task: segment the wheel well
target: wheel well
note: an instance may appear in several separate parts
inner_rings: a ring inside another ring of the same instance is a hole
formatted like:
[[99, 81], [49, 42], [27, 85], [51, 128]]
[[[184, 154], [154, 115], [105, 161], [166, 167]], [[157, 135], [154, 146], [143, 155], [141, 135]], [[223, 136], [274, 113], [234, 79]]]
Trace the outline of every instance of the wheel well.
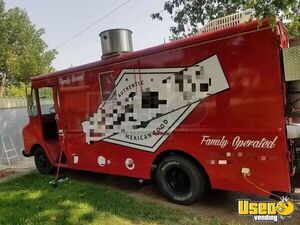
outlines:
[[41, 145], [37, 144], [34, 144], [31, 148], [30, 152], [30, 156], [34, 156], [35, 152], [37, 148], [42, 148]]
[[206, 171], [199, 161], [197, 160], [191, 155], [187, 153], [180, 150], [168, 150], [161, 153], [157, 156], [156, 157], [152, 164], [153, 165], [153, 169], [151, 172], [151, 179], [152, 179], [155, 173], [156, 168], [161, 161], [165, 158], [170, 155], [178, 155], [186, 158], [190, 160], [198, 167], [199, 171], [203, 172], [203, 173], [205, 176], [208, 183], [209, 187], [211, 186], [209, 177]]

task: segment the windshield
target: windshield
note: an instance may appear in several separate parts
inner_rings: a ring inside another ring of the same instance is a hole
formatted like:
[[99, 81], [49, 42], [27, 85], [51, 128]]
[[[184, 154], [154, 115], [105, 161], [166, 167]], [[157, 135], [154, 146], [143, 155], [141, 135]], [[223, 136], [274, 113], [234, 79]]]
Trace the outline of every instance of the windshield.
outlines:
[[[28, 113], [31, 117], [38, 115], [37, 104], [37, 93], [38, 95], [40, 105], [41, 113], [39, 114], [43, 115], [54, 114], [55, 112], [54, 102], [53, 97], [53, 89], [50, 87], [45, 87], [43, 88], [35, 89], [31, 89], [29, 94], [27, 94], [27, 101]], [[27, 87], [26, 92], [28, 93], [28, 89]]]
[[37, 109], [36, 96], [35, 89], [29, 88], [31, 87], [26, 87], [27, 104], [27, 107], [29, 116], [36, 116], [37, 114]]

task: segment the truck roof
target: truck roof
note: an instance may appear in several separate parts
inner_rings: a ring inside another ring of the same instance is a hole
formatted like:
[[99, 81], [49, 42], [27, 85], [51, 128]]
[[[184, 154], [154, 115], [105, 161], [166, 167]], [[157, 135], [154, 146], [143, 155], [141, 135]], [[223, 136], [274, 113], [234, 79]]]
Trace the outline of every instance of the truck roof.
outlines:
[[205, 44], [205, 43], [217, 40], [224, 38], [232, 37], [239, 34], [247, 32], [252, 32], [260, 29], [264, 29], [269, 28], [269, 24], [268, 20], [264, 20], [261, 26], [258, 26], [258, 20], [252, 20], [254, 21], [239, 24], [229, 27], [213, 31], [206, 33], [201, 33], [185, 38], [178, 40], [172, 41], [167, 43], [152, 47], [132, 52], [119, 55], [111, 58], [105, 59], [82, 65], [73, 67], [66, 69], [47, 74], [32, 77], [31, 79], [32, 83], [46, 79], [57, 77], [68, 74], [82, 71], [89, 70], [99, 67], [115, 64], [121, 62], [133, 60], [138, 58], [156, 53], [162, 52], [173, 49], [184, 48], [190, 47], [193, 45]]

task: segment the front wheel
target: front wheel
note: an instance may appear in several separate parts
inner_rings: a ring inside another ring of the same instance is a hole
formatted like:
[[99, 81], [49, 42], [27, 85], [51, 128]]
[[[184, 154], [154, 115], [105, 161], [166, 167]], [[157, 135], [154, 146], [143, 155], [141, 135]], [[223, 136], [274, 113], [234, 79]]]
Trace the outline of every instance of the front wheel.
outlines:
[[53, 167], [44, 149], [40, 147], [38, 147], [35, 151], [34, 155], [34, 159], [37, 170], [42, 174], [46, 174], [50, 173]]
[[171, 201], [175, 203], [187, 205], [191, 204], [195, 202], [204, 194], [207, 184], [206, 177], [192, 161], [185, 157], [176, 155], [172, 155], [163, 159], [158, 166], [156, 172], [156, 181], [159, 188], [164, 196]]

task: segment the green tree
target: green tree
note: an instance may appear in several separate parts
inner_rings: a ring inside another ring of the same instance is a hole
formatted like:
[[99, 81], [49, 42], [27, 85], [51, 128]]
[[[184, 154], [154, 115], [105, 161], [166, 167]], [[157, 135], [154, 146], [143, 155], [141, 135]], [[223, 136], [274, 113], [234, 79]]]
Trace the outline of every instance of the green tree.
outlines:
[[21, 83], [17, 85], [12, 84], [10, 85], [6, 88], [6, 92], [5, 95], [9, 97], [25, 97], [26, 95], [25, 91], [26, 85], [23, 83]]
[[6, 11], [4, 1], [0, 0], [0, 96], [3, 96], [7, 87], [13, 84], [18, 85], [21, 83], [28, 83], [31, 77], [42, 73], [46, 73], [53, 69], [51, 64], [57, 53], [55, 50], [48, 50], [47, 44], [43, 41], [42, 36], [46, 31], [43, 29], [39, 29], [31, 22], [29, 17], [25, 10], [18, 8], [18, 7], [10, 9]]
[[268, 16], [273, 22], [276, 16], [280, 16], [281, 18], [286, 24], [292, 38], [294, 38], [300, 35], [300, 0], [283, 0], [285, 1], [277, 0], [170, 0], [165, 2], [164, 7], [162, 11], [151, 15], [152, 18], [161, 20], [163, 19], [161, 13], [165, 11], [170, 14], [172, 19], [176, 25], [170, 28], [172, 35], [169, 39], [176, 39], [193, 34], [197, 33], [199, 28], [210, 20], [218, 18], [238, 12], [236, 11], [250, 8], [255, 10], [255, 16], [260, 19]]

